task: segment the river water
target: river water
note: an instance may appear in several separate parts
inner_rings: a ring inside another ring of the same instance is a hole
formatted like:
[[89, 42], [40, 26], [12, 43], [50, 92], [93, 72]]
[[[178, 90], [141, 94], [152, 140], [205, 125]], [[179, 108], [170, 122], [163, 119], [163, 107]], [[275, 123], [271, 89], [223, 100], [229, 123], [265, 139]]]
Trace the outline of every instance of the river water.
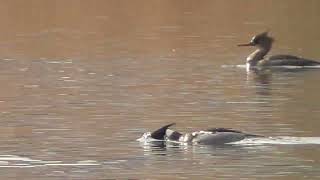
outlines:
[[[254, 34], [268, 30], [276, 40], [271, 53], [287, 53], [314, 59], [320, 59], [319, 46], [320, 42], [319, 1], [285, 0], [256, 1], [250, 0], [239, 1], [207, 0], [200, 1], [182, 0], [139, 0], [135, 1], [99, 0], [90, 1], [80, 0], [32, 0], [28, 1], [2, 0], [0, 10], [0, 165], [0, 179], [259, 179], [315, 179], [320, 177], [320, 136], [319, 132], [320, 98], [319, 69], [290, 69], [248, 73], [244, 67], [246, 56], [254, 49], [237, 47], [236, 44], [248, 42]], [[177, 123], [175, 129], [186, 132], [213, 127], [227, 127], [270, 137], [256, 142], [246, 142], [220, 147], [186, 146], [175, 146], [157, 147], [144, 144], [136, 141], [144, 132], [151, 131], [171, 122]]]

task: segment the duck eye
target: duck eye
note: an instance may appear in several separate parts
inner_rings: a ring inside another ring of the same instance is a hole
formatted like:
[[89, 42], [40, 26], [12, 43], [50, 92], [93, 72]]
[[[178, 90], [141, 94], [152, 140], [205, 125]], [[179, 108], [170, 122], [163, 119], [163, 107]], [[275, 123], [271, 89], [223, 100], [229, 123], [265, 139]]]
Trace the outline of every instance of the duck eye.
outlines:
[[258, 44], [259, 38], [255, 37], [253, 39], [252, 37], [251, 43], [256, 44]]

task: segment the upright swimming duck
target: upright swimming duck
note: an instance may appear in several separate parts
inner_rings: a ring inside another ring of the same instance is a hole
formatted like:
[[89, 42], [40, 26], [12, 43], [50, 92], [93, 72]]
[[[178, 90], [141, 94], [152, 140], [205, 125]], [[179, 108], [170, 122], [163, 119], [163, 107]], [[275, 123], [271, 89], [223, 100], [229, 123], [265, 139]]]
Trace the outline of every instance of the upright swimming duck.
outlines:
[[272, 37], [268, 36], [268, 32], [264, 32], [253, 37], [249, 43], [244, 44], [240, 44], [237, 46], [253, 46], [257, 47], [257, 50], [256, 50], [247, 57], [246, 62], [247, 69], [258, 67], [258, 68], [272, 66], [319, 66], [320, 62], [319, 62], [312, 60], [290, 55], [276, 55], [265, 58], [265, 56], [271, 49], [274, 40]]
[[148, 141], [152, 140], [161, 141], [171, 141], [181, 143], [195, 144], [208, 145], [219, 145], [240, 141], [247, 138], [252, 138], [263, 137], [263, 136], [245, 133], [241, 132], [241, 131], [225, 128], [213, 128], [201, 131], [197, 131], [190, 133], [183, 134], [179, 132], [170, 129], [168, 128], [176, 124], [172, 123], [164, 126], [156, 130], [151, 133], [144, 133], [142, 137], [137, 140], [140, 141]]

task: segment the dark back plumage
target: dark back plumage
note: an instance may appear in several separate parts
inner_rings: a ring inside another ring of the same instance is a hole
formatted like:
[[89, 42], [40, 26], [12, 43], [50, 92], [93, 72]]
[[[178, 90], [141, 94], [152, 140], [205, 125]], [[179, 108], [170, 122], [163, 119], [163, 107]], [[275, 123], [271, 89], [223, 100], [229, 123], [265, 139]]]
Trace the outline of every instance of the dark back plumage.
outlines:
[[205, 131], [208, 131], [213, 133], [220, 132], [229, 132], [242, 133], [241, 131], [230, 129], [232, 128], [210, 128]]

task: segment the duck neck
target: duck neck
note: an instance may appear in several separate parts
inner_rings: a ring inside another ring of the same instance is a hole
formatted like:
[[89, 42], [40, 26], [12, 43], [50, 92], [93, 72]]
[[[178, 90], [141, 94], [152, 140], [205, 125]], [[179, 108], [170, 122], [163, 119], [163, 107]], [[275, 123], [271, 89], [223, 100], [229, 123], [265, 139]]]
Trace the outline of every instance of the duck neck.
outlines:
[[271, 47], [271, 46], [269, 47], [260, 47], [248, 56], [246, 60], [247, 60], [247, 65], [252, 66], [256, 66], [258, 63], [260, 61], [265, 58], [263, 57], [270, 51]]

